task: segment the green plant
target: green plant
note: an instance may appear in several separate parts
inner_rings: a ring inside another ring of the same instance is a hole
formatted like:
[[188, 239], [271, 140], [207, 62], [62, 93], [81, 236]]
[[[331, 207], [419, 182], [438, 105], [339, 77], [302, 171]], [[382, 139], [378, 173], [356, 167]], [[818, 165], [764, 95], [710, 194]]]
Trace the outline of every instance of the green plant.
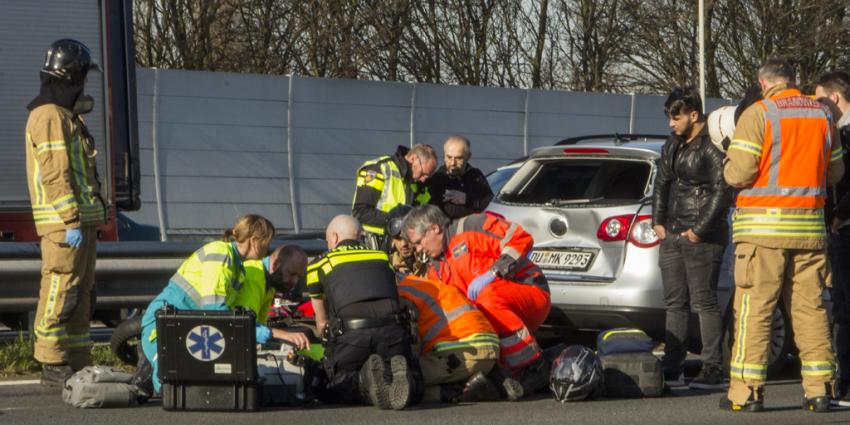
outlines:
[[[6, 376], [30, 374], [40, 371], [40, 364], [33, 358], [34, 350], [34, 342], [33, 338], [25, 337], [21, 331], [17, 338], [7, 341], [0, 341], [0, 376]], [[95, 344], [92, 348], [92, 363], [98, 365], [105, 365], [123, 369], [132, 372], [134, 368], [124, 364], [112, 353], [108, 344]]]

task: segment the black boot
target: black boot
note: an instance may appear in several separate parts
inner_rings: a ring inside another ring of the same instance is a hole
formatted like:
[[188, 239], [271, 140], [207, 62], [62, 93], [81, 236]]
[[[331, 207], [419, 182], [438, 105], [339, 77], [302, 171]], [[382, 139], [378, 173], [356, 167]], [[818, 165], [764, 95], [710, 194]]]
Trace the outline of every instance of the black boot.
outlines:
[[399, 410], [403, 409], [411, 404], [414, 393], [413, 383], [414, 379], [406, 358], [401, 355], [395, 355], [390, 360], [390, 367], [392, 374], [392, 381], [388, 390], [388, 396], [390, 407], [395, 410]]
[[440, 401], [444, 403], [450, 403], [454, 404], [458, 403], [463, 400], [464, 391], [464, 387], [459, 384], [440, 384]]
[[42, 364], [42, 371], [40, 383], [43, 385], [51, 387], [60, 387], [64, 385], [65, 381], [73, 375], [73, 369], [67, 364]]
[[511, 401], [518, 401], [524, 397], [524, 390], [519, 380], [513, 378], [508, 370], [497, 364], [487, 375], [488, 380], [496, 386], [501, 398], [506, 398]]
[[494, 383], [490, 380], [481, 372], [477, 372], [467, 380], [462, 392], [462, 402], [469, 402], [497, 401], [501, 398], [498, 389]]
[[541, 355], [534, 361], [523, 369], [519, 380], [525, 396], [533, 394], [547, 387], [550, 380], [551, 362], [548, 361]]
[[151, 364], [145, 357], [139, 359], [139, 364], [129, 383], [136, 387], [138, 401], [140, 404], [145, 402], [154, 396], [153, 375], [152, 376], [153, 370]]
[[832, 383], [825, 383], [826, 394], [825, 395], [808, 398], [806, 397], [803, 398], [803, 409], [812, 412], [816, 412], [820, 413], [829, 411], [834, 397], [834, 387]]
[[388, 396], [387, 387], [384, 376], [384, 361], [378, 354], [372, 354], [362, 366], [359, 374], [360, 380], [360, 388], [365, 400], [377, 407], [381, 409], [389, 409], [391, 408]]

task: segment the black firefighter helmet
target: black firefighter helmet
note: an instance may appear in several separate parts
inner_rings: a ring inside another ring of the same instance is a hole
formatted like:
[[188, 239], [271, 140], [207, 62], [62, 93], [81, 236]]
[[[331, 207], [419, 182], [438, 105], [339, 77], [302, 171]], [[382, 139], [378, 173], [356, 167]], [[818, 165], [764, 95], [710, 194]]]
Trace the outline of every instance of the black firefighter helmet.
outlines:
[[562, 402], [596, 398], [601, 395], [603, 383], [603, 371], [600, 360], [596, 354], [588, 348], [580, 345], [571, 345], [563, 350], [553, 363], [550, 376], [550, 388], [556, 400]]
[[93, 60], [90, 49], [85, 45], [77, 40], [69, 39], [60, 39], [51, 44], [47, 52], [41, 72], [50, 76], [76, 84], [82, 84], [88, 72], [92, 70], [100, 70], [99, 66]]

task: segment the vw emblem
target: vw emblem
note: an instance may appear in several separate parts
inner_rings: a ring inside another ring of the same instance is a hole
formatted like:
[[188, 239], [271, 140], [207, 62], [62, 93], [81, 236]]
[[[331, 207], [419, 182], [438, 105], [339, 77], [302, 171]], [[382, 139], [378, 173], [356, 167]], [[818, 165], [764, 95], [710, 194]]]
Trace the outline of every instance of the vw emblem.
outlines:
[[225, 340], [223, 335], [217, 328], [207, 325], [201, 325], [193, 328], [188, 334], [186, 340], [186, 346], [189, 353], [198, 360], [207, 362], [215, 360], [221, 356], [225, 350]]

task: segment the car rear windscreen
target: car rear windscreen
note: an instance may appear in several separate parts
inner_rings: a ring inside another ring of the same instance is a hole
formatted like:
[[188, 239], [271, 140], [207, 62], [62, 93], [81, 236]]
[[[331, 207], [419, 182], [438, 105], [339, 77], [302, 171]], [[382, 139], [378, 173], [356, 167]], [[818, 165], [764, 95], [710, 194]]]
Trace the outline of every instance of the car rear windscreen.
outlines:
[[514, 190], [502, 193], [500, 198], [503, 202], [526, 204], [577, 204], [596, 203], [615, 204], [636, 202], [645, 197], [651, 172], [651, 164], [643, 161], [602, 159], [560, 159], [562, 160], [539, 161], [536, 169], [515, 178], [523, 178], [527, 180], [519, 184], [509, 183]]

